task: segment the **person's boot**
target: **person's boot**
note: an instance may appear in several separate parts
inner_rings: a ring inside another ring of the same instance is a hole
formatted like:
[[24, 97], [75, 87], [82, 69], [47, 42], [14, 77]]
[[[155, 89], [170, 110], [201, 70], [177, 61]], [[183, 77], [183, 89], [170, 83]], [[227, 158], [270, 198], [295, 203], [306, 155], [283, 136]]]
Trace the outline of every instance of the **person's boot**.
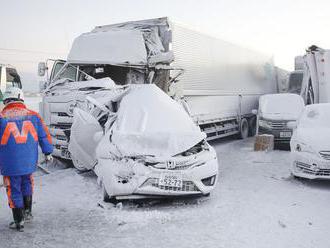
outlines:
[[25, 196], [23, 197], [24, 205], [24, 213], [25, 221], [28, 222], [32, 220], [33, 219], [32, 210], [32, 196]]
[[19, 231], [23, 231], [24, 225], [24, 212], [23, 208], [13, 208], [12, 210], [14, 222], [11, 222], [9, 226], [11, 230], [12, 229], [15, 229]]

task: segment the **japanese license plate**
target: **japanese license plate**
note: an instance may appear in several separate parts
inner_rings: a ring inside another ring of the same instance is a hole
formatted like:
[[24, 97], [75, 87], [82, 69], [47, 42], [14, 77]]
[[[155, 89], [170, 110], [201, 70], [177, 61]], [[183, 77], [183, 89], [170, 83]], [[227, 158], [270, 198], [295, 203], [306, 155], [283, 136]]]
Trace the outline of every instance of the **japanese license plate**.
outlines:
[[292, 132], [288, 131], [289, 132], [280, 132], [280, 137], [283, 138], [290, 138], [292, 136]]
[[159, 181], [159, 186], [165, 186], [169, 187], [182, 188], [182, 177], [181, 175], [173, 174], [161, 174]]

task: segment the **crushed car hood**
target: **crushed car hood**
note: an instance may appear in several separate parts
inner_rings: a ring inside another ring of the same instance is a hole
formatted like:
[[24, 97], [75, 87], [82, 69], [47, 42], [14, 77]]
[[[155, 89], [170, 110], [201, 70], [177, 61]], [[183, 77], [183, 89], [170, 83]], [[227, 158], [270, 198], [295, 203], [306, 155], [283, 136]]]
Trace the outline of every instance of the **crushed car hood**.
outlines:
[[182, 106], [172, 99], [155, 85], [139, 85], [131, 88], [129, 92], [121, 101], [116, 120], [110, 131], [111, 135], [110, 139], [116, 148], [112, 152], [119, 156], [141, 156], [145, 155], [154, 156], [173, 156], [189, 149], [207, 137], [194, 122]]

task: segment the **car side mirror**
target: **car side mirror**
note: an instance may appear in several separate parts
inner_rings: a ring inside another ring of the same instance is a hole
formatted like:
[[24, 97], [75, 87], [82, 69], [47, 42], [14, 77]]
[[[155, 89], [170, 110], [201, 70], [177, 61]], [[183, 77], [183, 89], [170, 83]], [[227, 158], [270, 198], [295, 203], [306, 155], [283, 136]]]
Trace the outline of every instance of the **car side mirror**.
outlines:
[[46, 63], [44, 62], [39, 62], [38, 67], [38, 74], [41, 78], [42, 77], [45, 75], [47, 68], [48, 70]]
[[251, 112], [253, 113], [251, 114], [257, 115], [258, 114], [258, 110], [257, 109], [253, 109]]
[[297, 122], [295, 121], [291, 121], [287, 123], [287, 128], [292, 129], [296, 129], [297, 127]]

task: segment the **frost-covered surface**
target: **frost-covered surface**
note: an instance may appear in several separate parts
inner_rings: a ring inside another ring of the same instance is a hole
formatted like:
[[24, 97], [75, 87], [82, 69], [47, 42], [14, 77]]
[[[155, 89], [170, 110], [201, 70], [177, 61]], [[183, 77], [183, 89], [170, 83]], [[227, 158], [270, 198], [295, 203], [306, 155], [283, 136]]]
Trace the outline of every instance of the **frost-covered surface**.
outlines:
[[170, 157], [183, 152], [189, 149], [207, 137], [194, 122], [180, 104], [172, 99], [155, 85], [141, 85], [131, 89], [127, 95], [122, 99], [117, 115], [118, 116], [112, 128], [112, 141], [123, 156], [139, 156], [143, 155], [162, 156]]
[[304, 107], [304, 102], [301, 96], [295, 94], [285, 93], [280, 94], [269, 94], [261, 96], [259, 101], [259, 105], [263, 118], [269, 119], [280, 120], [282, 119], [287, 120], [296, 120], [301, 113]]
[[[245, 141], [222, 141], [213, 144], [217, 151], [221, 167], [219, 184], [210, 197], [191, 200], [178, 200], [167, 202], [139, 205], [135, 203], [125, 203], [117, 208], [110, 204], [106, 204], [101, 201], [101, 192], [96, 183], [96, 177], [91, 174], [78, 174], [74, 169], [60, 170], [51, 174], [36, 178], [36, 188], [34, 204], [34, 222], [27, 226], [24, 233], [19, 233], [9, 230], [7, 225], [11, 218], [10, 211], [7, 205], [4, 188], [0, 188], [0, 243], [2, 248], [13, 247], [27, 248], [34, 247], [153, 247], [258, 247], [263, 248], [272, 247], [312, 247], [325, 248], [329, 247], [330, 213], [330, 181], [297, 181], [289, 176], [289, 151], [277, 151], [266, 153], [253, 151], [253, 138]], [[102, 204], [103, 208], [98, 206], [98, 202]]]

